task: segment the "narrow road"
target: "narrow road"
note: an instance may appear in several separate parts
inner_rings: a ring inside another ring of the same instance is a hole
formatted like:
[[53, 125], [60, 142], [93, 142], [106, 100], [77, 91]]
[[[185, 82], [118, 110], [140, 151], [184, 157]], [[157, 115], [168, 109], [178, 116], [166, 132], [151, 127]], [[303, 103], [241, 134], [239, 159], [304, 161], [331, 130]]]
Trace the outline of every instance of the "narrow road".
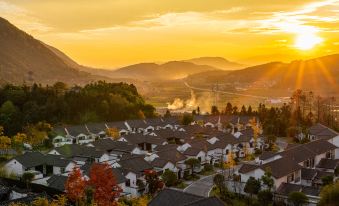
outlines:
[[213, 179], [214, 175], [212, 175], [210, 176], [204, 177], [194, 182], [183, 190], [185, 192], [200, 196], [208, 197], [209, 193], [213, 186]]

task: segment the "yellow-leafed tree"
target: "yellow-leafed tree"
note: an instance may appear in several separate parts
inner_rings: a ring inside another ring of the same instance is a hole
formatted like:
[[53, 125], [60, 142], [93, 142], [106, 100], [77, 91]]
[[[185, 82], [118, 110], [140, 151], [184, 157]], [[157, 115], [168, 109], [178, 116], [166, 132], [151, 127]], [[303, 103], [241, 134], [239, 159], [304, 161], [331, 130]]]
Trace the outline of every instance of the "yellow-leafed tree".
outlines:
[[119, 130], [116, 128], [109, 128], [106, 130], [106, 134], [109, 138], [110, 137], [115, 140], [119, 138], [120, 134], [119, 136]]
[[9, 137], [5, 136], [3, 131], [4, 131], [3, 127], [1, 125], [0, 128], [0, 149], [9, 149], [11, 146], [11, 139]]

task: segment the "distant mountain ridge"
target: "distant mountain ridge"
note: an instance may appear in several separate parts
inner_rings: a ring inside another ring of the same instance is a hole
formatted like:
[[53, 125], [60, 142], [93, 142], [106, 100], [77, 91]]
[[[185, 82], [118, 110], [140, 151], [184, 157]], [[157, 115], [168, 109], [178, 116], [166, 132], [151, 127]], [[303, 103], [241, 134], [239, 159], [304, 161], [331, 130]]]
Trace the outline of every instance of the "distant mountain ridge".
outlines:
[[187, 60], [183, 60], [186, 62], [190, 62], [199, 65], [208, 65], [219, 69], [226, 70], [234, 70], [244, 68], [245, 66], [241, 64], [234, 62], [229, 61], [226, 59], [222, 57], [198, 57], [200, 58], [195, 58]]
[[115, 70], [111, 72], [111, 76], [112, 75], [120, 77], [124, 77], [128, 76], [132, 78], [141, 78], [151, 80], [160, 80], [179, 79], [184, 78], [188, 75], [207, 71], [213, 71], [218, 69], [207, 65], [197, 65], [193, 63], [180, 61], [171, 61], [163, 64], [149, 63], [143, 63], [132, 65]]
[[52, 84], [58, 81], [61, 81], [72, 84], [82, 84], [101, 79], [108, 80], [110, 78], [97, 76], [78, 70], [78, 69], [67, 64], [47, 46], [38, 40], [34, 39], [33, 37], [17, 28], [6, 20], [0, 17], [0, 43], [1, 47], [0, 52], [0, 83], [14, 83], [21, 84], [24, 82], [37, 82], [45, 84]]
[[[204, 75], [207, 79], [206, 84], [211, 84], [215, 82], [227, 82], [236, 83], [240, 85], [246, 85], [246, 84], [254, 86], [262, 85], [266, 85], [265, 87], [273, 89], [289, 89], [292, 91], [296, 89], [303, 89], [322, 92], [326, 92], [339, 93], [339, 89], [338, 85], [339, 79], [339, 54], [330, 55], [306, 60], [298, 60], [288, 63], [276, 62], [272, 62], [225, 73], [219, 73], [216, 76], [215, 72], [205, 72]], [[194, 82], [198, 82], [199, 78], [199, 74], [195, 74], [187, 77], [187, 80]]]

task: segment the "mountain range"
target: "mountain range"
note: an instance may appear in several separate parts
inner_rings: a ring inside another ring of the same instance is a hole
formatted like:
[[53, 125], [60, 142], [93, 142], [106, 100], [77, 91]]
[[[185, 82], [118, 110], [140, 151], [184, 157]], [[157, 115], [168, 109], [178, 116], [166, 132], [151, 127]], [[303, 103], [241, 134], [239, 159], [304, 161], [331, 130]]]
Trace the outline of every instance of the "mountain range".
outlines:
[[328, 91], [329, 90], [338, 91], [339, 69], [339, 54], [331, 55], [308, 60], [299, 60], [288, 63], [278, 62], [273, 62], [249, 67], [242, 69], [244, 65], [234, 62], [229, 61], [221, 57], [202, 57], [186, 60], [165, 62], [160, 64], [156, 63], [142, 63], [131, 65], [114, 70], [102, 69], [98, 69], [80, 65], [61, 51], [36, 39], [23, 31], [20, 30], [6, 20], [0, 17], [0, 83], [13, 83], [20, 84], [24, 82], [31, 81], [38, 82], [44, 84], [52, 84], [57, 81], [62, 81], [71, 84], [84, 84], [96, 80], [133, 82], [138, 81], [155, 81], [184, 79], [188, 81], [200, 83], [213, 84], [216, 82], [227, 83], [235, 83], [248, 86], [259, 85], [263, 85], [268, 88], [277, 89], [286, 88], [291, 89], [302, 88], [312, 90]]

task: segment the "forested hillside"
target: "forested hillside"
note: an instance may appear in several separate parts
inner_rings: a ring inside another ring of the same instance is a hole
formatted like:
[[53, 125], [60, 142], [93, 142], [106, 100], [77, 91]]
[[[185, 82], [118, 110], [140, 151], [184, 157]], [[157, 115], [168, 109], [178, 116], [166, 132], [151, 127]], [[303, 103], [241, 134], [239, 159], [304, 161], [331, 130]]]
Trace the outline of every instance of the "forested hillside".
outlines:
[[145, 103], [144, 99], [139, 95], [135, 86], [124, 83], [106, 83], [101, 81], [94, 83], [88, 84], [83, 87], [74, 87], [68, 88], [66, 84], [59, 82], [51, 86], [44, 87], [40, 85], [27, 86], [25, 85], [20, 86], [6, 85], [0, 88], [0, 125], [4, 126], [6, 135], [12, 135], [21, 130], [26, 124], [33, 124], [43, 120], [53, 124], [76, 124], [89, 122], [110, 121], [149, 117], [154, 115], [154, 107]]

